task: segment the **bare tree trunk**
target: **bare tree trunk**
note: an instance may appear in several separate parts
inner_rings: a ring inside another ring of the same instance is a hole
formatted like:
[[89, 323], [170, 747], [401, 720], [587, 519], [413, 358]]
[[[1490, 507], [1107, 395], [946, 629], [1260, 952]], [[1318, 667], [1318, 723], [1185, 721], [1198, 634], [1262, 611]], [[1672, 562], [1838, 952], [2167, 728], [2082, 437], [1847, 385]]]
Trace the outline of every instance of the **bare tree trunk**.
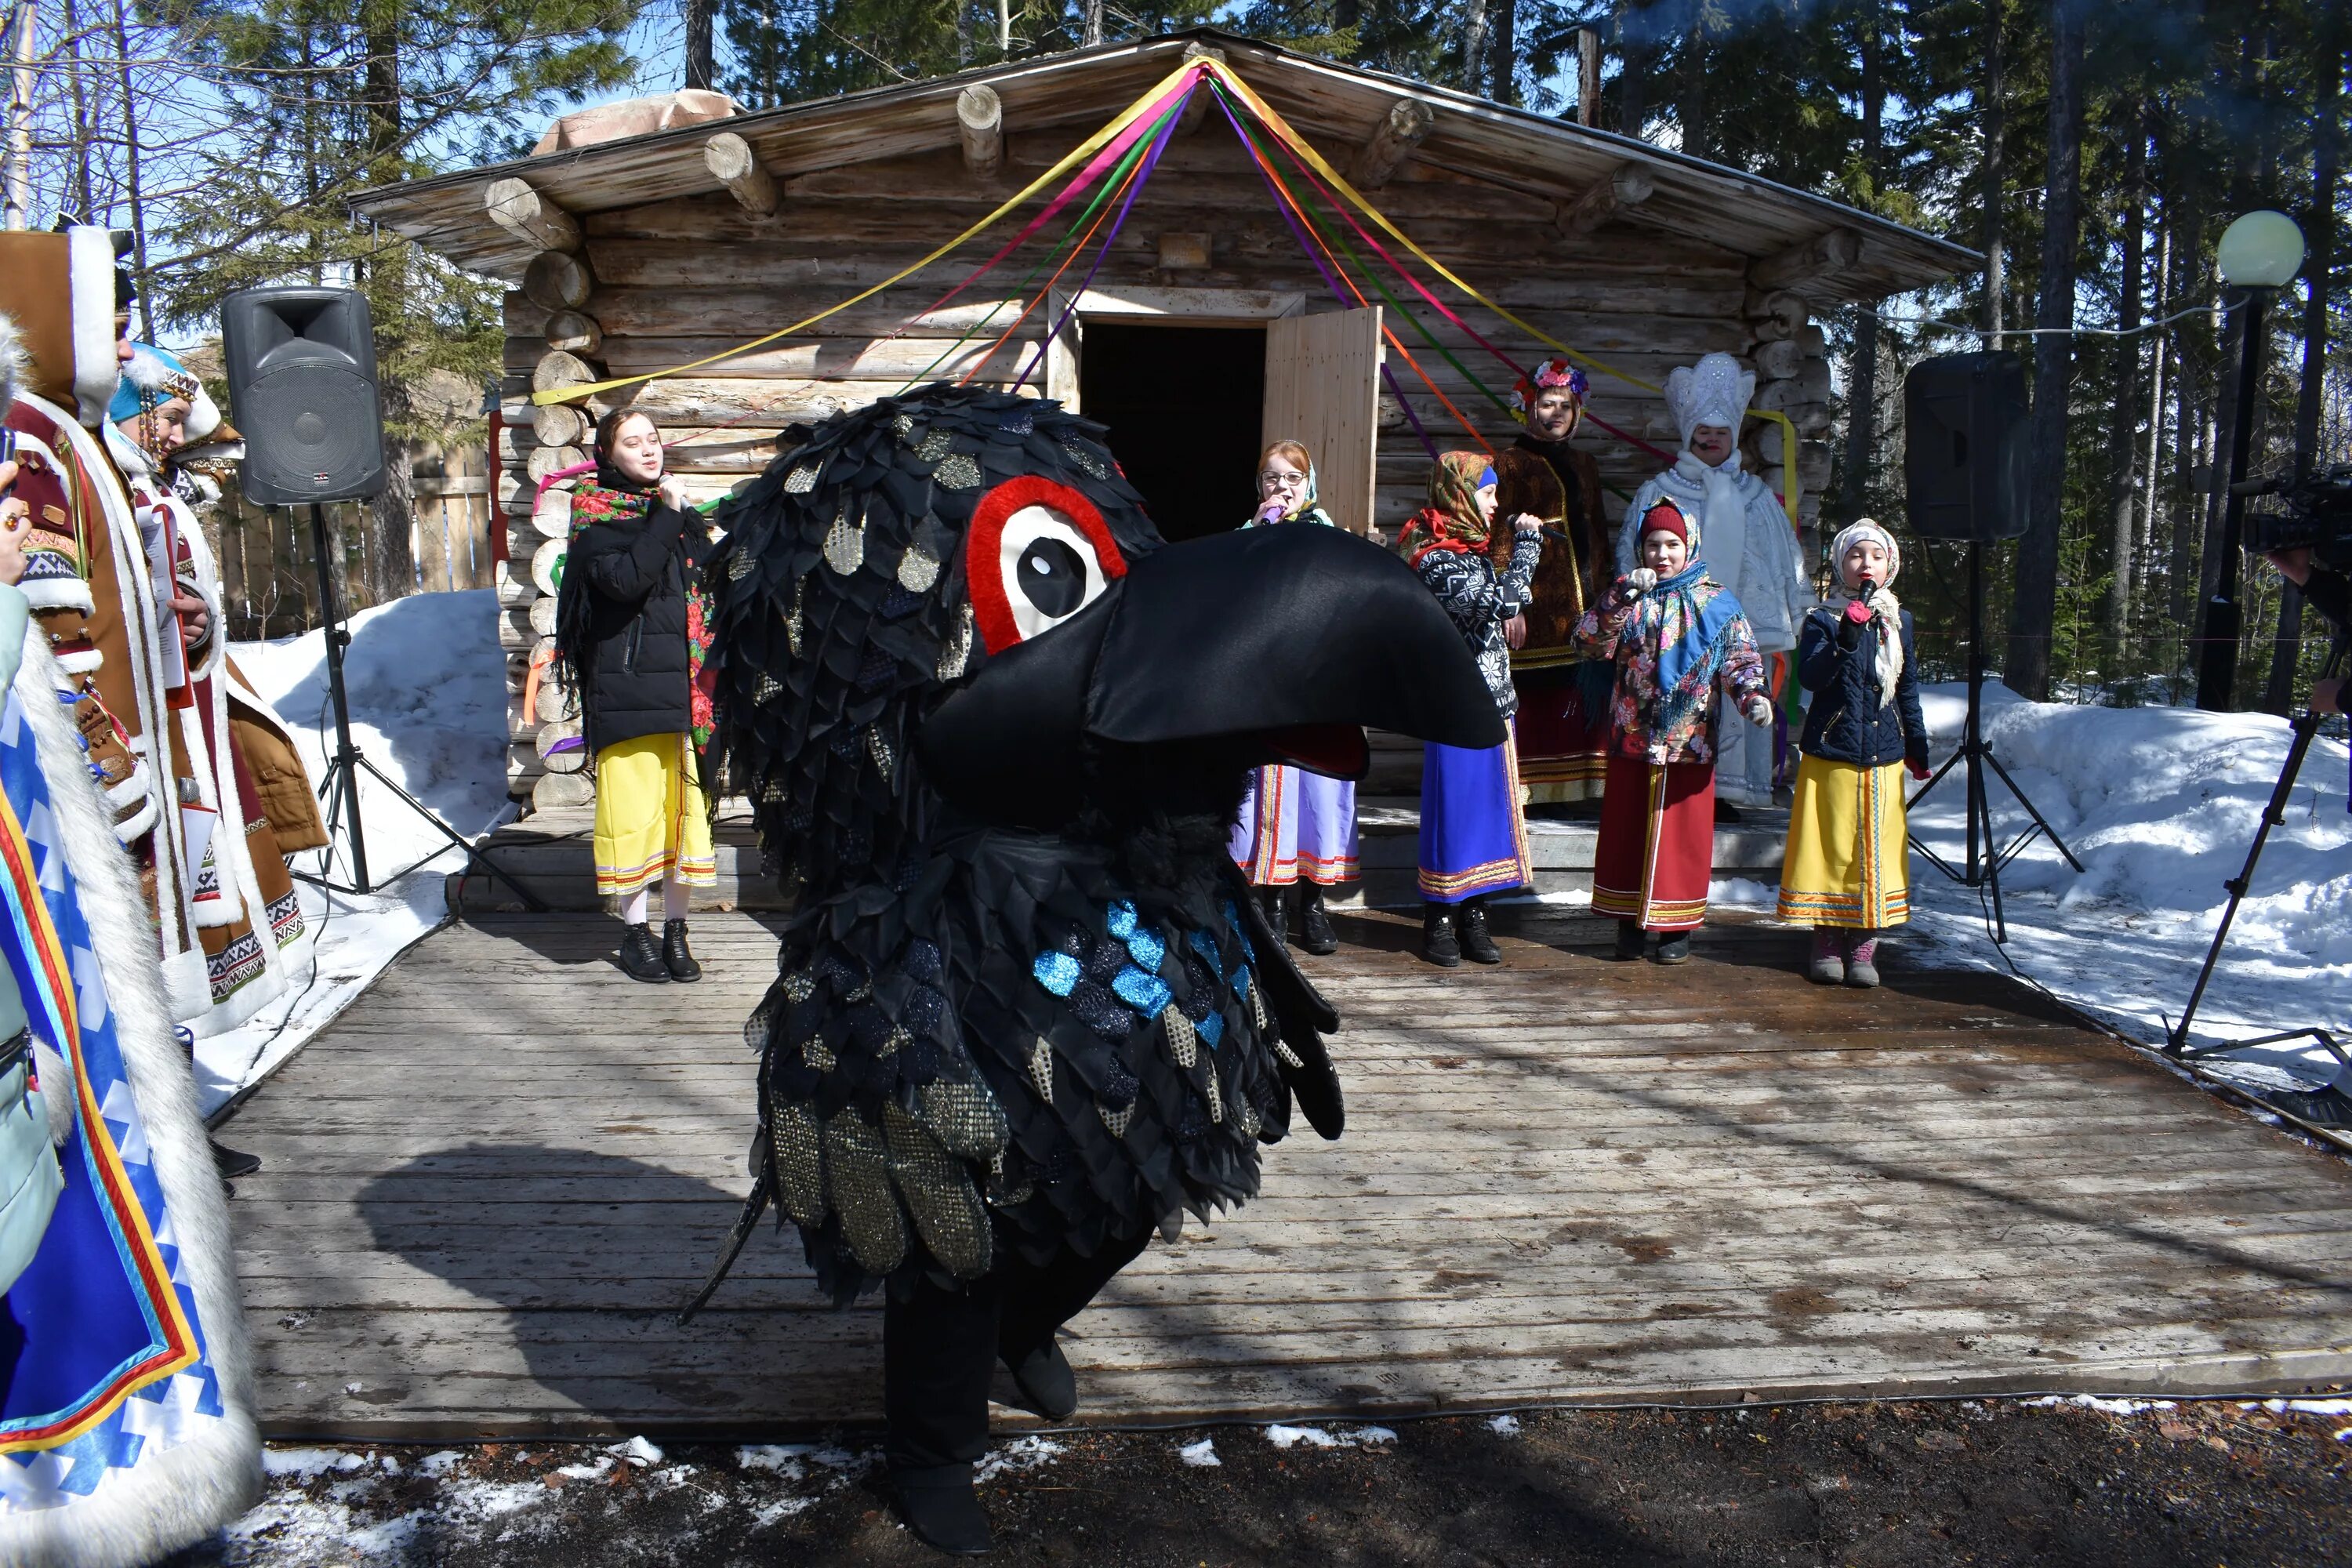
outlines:
[[2068, 406], [2074, 360], [2072, 333], [2081, 205], [2082, 67], [2084, 39], [2084, 0], [2060, 0], [2053, 18], [2047, 162], [2032, 424], [2032, 488], [2028, 530], [2019, 542], [2003, 679], [2014, 691], [2034, 700], [2047, 700], [2062, 531]]
[[1098, 46], [1104, 41], [1105, 0], [1082, 0], [1082, 43], [1088, 47]]
[[2005, 264], [2005, 129], [2003, 37], [2003, 0], [1984, 0], [1985, 68], [1979, 108], [1983, 142], [1983, 244], [1986, 258], [1983, 310], [1988, 349], [1999, 349], [2004, 326]]
[[[1876, 440], [1876, 376], [1880, 324], [1874, 301], [1859, 304], [1849, 363], [1847, 441], [1841, 483], [1841, 513], [1849, 524], [1865, 514], [1868, 509], [1866, 476], [1871, 472]], [[1862, 163], [1874, 198], [1882, 164], [1885, 89], [1879, 6], [1874, 3], [1864, 7], [1860, 34]]]
[[1462, 53], [1462, 80], [1464, 90], [1475, 94], [1485, 86], [1487, 64], [1488, 19], [1486, 0], [1465, 0]]
[[[2336, 222], [2336, 192], [2341, 168], [2344, 132], [2340, 110], [2345, 66], [2341, 12], [2323, 35], [2315, 63], [2318, 100], [2312, 120], [2315, 134], [2312, 201], [2304, 224], [2308, 255], [2305, 273], [2307, 282], [2301, 379], [2294, 429], [2294, 460], [2297, 478], [2305, 477], [2316, 463], [2320, 418], [2325, 392]], [[2284, 715], [2292, 709], [2294, 681], [2301, 654], [2304, 593], [2291, 581], [2283, 589], [2277, 629], [2262, 704], [2263, 710]]]
[[1693, 5], [1685, 38], [1679, 74], [1676, 110], [1682, 135], [1682, 151], [1688, 155], [1704, 158], [1711, 156], [1712, 141], [1706, 121], [1706, 55], [1705, 5]]
[[684, 87], [690, 89], [710, 89], [714, 85], [713, 0], [684, 0], [684, 29], [685, 35]]
[[[2140, 581], [2139, 603], [2144, 610], [2147, 594], [2147, 579], [2153, 570], [2162, 472], [2160, 460], [2165, 414], [2168, 340], [2161, 331], [2152, 333], [2152, 378], [2147, 448], [2145, 496], [2134, 538], [2134, 554]], [[2156, 303], [2161, 308], [2170, 270], [2170, 215], [2168, 210], [2160, 222], [2154, 274]]]
[[142, 163], [142, 150], [138, 118], [139, 106], [134, 94], [125, 0], [114, 0], [112, 25], [117, 50], [124, 125], [126, 193], [132, 239], [132, 253], [142, 336], [149, 342], [155, 340], [154, 304], [149, 282]]
[[2138, 508], [2135, 487], [2138, 438], [2141, 344], [2137, 336], [2142, 315], [2147, 171], [2147, 133], [2137, 102], [2126, 105], [2121, 120], [2134, 128], [2126, 160], [2122, 210], [2124, 233], [2117, 339], [2115, 375], [2112, 457], [2109, 493], [2111, 580], [2106, 618], [2111, 681], [2120, 670], [2126, 652], [2134, 592], [2133, 533]]
[[83, 79], [79, 21], [73, 0], [64, 0], [61, 16], [65, 39], [69, 109], [72, 128], [71, 180], [77, 221], [87, 224], [97, 222], [91, 171], [93, 132], [87, 88]]
[[1638, 0], [1619, 0], [1614, 15], [1621, 56], [1621, 71], [1618, 79], [1618, 127], [1622, 135], [1641, 138], [1649, 110], [1647, 95], [1651, 44], [1642, 15], [1646, 7]]
[[1498, 103], [1516, 106], [1519, 101], [1517, 87], [1517, 0], [1493, 0], [1492, 34], [1489, 45], [1491, 85], [1490, 95]]

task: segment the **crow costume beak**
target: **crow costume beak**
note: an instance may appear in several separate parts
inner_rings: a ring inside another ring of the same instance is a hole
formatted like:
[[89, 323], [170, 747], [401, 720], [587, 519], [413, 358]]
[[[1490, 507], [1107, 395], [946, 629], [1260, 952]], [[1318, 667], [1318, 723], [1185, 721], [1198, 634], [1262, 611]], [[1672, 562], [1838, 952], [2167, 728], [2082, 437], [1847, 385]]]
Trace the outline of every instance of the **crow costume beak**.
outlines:
[[1048, 632], [994, 655], [923, 722], [917, 743], [933, 788], [985, 820], [1013, 826], [1055, 827], [1080, 809], [1093, 778], [1116, 777], [1120, 788], [1166, 792], [1172, 806], [1215, 796], [1242, 770], [1285, 761], [1339, 777], [1360, 777], [1369, 766], [1366, 725], [1466, 749], [1502, 744], [1505, 727], [1461, 633], [1416, 574], [1392, 553], [1334, 528], [1297, 525], [1242, 531], [1163, 548], [1140, 557], [1093, 603]]

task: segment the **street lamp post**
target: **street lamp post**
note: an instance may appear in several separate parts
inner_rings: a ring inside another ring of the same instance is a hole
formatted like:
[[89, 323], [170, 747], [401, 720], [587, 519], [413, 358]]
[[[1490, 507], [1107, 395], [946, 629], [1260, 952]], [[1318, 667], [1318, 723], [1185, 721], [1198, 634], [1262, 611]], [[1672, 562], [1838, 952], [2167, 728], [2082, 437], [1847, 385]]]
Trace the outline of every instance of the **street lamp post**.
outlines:
[[2239, 322], [2239, 381], [2215, 590], [2206, 605], [2198, 660], [2197, 707], [2208, 710], [2229, 710], [2234, 707], [2234, 678], [2242, 613], [2239, 600], [2241, 544], [2245, 499], [2239, 491], [2249, 458], [2255, 404], [2259, 392], [2264, 313], [2271, 294], [2292, 279], [2305, 258], [2305, 239], [2291, 217], [2266, 209], [2242, 216], [2224, 232], [2216, 258], [2222, 281], [2247, 291], [2236, 312]]

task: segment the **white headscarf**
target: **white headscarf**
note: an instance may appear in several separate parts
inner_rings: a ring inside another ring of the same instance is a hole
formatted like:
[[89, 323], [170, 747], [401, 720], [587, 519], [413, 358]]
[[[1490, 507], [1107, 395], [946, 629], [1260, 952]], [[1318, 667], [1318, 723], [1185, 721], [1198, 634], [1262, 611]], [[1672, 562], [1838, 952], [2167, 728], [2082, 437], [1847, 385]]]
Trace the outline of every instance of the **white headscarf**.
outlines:
[[1665, 390], [1666, 402], [1679, 429], [1684, 447], [1687, 450], [1694, 429], [1702, 424], [1730, 428], [1736, 438], [1755, 390], [1756, 374], [1741, 369], [1732, 355], [1719, 352], [1703, 356], [1695, 366], [1677, 367], [1669, 374]]
[[1900, 605], [1890, 588], [1902, 565], [1899, 547], [1892, 535], [1874, 520], [1863, 517], [1837, 533], [1831, 547], [1831, 561], [1842, 591], [1830, 606], [1840, 613], [1852, 595], [1845, 586], [1843, 562], [1847, 550], [1858, 542], [1876, 542], [1887, 552], [1885, 581], [1875, 584], [1865, 604], [1882, 617], [1875, 663], [1881, 707], [1892, 702], [1904, 661], [1900, 632]]

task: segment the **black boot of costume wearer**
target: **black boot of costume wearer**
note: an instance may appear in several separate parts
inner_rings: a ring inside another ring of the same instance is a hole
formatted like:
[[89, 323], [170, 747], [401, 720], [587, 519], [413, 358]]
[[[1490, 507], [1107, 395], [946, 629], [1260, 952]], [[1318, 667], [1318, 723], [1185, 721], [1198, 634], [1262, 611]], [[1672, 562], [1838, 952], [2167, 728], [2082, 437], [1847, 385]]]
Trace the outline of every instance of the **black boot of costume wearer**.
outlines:
[[661, 951], [662, 962], [671, 980], [681, 983], [691, 983], [701, 978], [702, 970], [688, 948], [687, 921], [684, 918], [666, 919]]
[[1477, 963], [1488, 965], [1500, 964], [1502, 956], [1487, 930], [1486, 914], [1484, 899], [1473, 899], [1460, 905], [1456, 924], [1459, 931], [1459, 946], [1464, 956]]
[[928, 1545], [953, 1556], [978, 1556], [992, 1550], [992, 1533], [975, 1490], [970, 1463], [892, 1470], [891, 1480], [902, 1517], [912, 1532]]
[[1688, 961], [1690, 954], [1690, 935], [1687, 930], [1662, 933], [1654, 956], [1654, 962], [1661, 964], [1676, 964]]
[[672, 976], [645, 921], [629, 924], [625, 929], [617, 957], [620, 968], [632, 978], [645, 983], [668, 983]]
[[1049, 1339], [1043, 1345], [1004, 1359], [1023, 1407], [1045, 1420], [1064, 1422], [1076, 1413], [1079, 1403], [1074, 1370], [1056, 1342]]
[[258, 1156], [227, 1147], [215, 1141], [207, 1139], [218, 1175], [226, 1182], [255, 1173], [261, 1168], [262, 1161]]
[[1618, 923], [1616, 939], [1612, 956], [1618, 961], [1635, 961], [1643, 957], [1646, 943], [1646, 931], [1637, 921], [1621, 920]]
[[1461, 949], [1455, 936], [1454, 906], [1437, 902], [1427, 902], [1424, 907], [1424, 933], [1423, 955], [1426, 961], [1441, 967], [1456, 968], [1461, 961]]
[[1322, 887], [1311, 882], [1301, 882], [1300, 887], [1299, 928], [1296, 944], [1311, 955], [1328, 955], [1336, 952], [1338, 943], [1325, 908]]

